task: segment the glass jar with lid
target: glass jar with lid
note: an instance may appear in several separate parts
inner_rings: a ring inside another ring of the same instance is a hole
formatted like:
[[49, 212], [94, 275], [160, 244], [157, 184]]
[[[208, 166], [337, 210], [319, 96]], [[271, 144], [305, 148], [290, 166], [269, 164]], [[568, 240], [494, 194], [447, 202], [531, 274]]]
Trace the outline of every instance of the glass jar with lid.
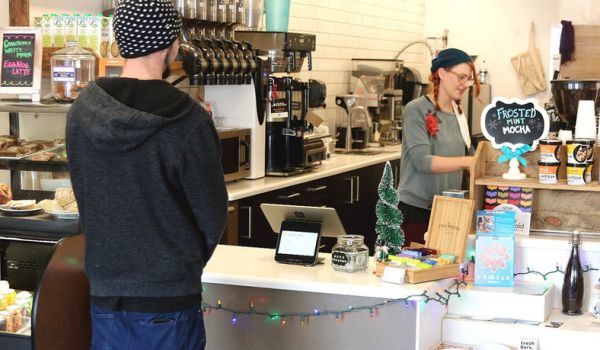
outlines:
[[76, 42], [69, 41], [63, 49], [56, 51], [51, 54], [51, 78], [53, 98], [58, 101], [63, 102], [72, 102], [87, 85], [91, 81], [95, 80], [95, 57], [93, 53], [79, 47]]
[[368, 247], [364, 244], [364, 237], [361, 235], [342, 235], [337, 237], [337, 243], [332, 249], [332, 266], [335, 270], [348, 272], [352, 272], [366, 270], [368, 266], [369, 251]]

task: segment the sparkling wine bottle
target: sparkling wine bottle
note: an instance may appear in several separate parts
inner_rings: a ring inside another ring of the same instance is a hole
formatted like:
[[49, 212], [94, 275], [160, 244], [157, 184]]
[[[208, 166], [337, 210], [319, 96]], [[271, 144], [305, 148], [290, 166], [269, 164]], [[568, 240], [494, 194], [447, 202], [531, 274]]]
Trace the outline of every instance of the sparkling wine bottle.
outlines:
[[568, 315], [581, 315], [584, 290], [584, 285], [583, 272], [579, 256], [579, 245], [581, 242], [580, 232], [574, 231], [571, 237], [570, 242], [572, 246], [570, 257], [565, 270], [564, 281], [562, 289], [562, 313]]

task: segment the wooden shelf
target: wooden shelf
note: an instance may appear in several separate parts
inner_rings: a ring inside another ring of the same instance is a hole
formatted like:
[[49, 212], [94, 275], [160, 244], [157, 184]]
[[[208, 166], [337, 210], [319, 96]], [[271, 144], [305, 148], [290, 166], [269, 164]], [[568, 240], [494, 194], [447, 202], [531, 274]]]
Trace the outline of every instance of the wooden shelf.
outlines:
[[[508, 169], [508, 164], [496, 162], [502, 152], [493, 148], [489, 142], [480, 142], [475, 155], [475, 164], [471, 167], [470, 190], [471, 199], [475, 200], [475, 209], [480, 210], [484, 208], [486, 186], [504, 186], [527, 187], [534, 189], [530, 230], [566, 232], [577, 230], [584, 232], [600, 232], [600, 213], [597, 209], [600, 198], [600, 185], [598, 181], [599, 161], [596, 161], [592, 170], [592, 182], [581, 186], [568, 185], [566, 178], [566, 165], [567, 158], [565, 146], [561, 146], [558, 157], [562, 164], [558, 171], [558, 184], [540, 184], [537, 164], [540, 158], [539, 151], [528, 152], [523, 155], [529, 165], [520, 169], [528, 177], [523, 180], [508, 180], [501, 177]], [[597, 160], [600, 153], [600, 147], [596, 146], [594, 152]]]
[[508, 180], [501, 177], [493, 177], [488, 176], [476, 179], [475, 180], [475, 185], [505, 186], [510, 186], [527, 187], [536, 189], [557, 190], [573, 191], [596, 192], [600, 192], [600, 183], [595, 180], [588, 184], [580, 186], [568, 185], [566, 179], [559, 179], [557, 184], [541, 184], [537, 178], [528, 178], [521, 180]]
[[68, 103], [56, 103], [38, 102], [34, 102], [18, 100], [13, 100], [5, 99], [0, 102], [0, 112], [21, 113], [33, 113], [66, 114], [69, 110], [72, 104]]

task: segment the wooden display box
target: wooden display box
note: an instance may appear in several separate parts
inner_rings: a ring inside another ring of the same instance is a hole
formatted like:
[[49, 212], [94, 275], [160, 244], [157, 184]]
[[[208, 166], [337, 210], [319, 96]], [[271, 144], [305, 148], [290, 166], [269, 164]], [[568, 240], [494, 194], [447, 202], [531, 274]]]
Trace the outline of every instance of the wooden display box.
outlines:
[[[456, 255], [456, 263], [447, 265], [434, 266], [430, 269], [424, 270], [407, 270], [406, 275], [405, 282], [412, 283], [419, 283], [458, 276], [459, 272], [460, 264], [463, 260], [465, 254], [468, 236], [473, 229], [474, 201], [469, 199], [464, 199], [442, 196], [435, 196], [433, 202], [431, 217], [428, 228], [428, 238], [424, 247], [435, 249], [440, 254], [444, 253]], [[410, 247], [415, 247], [412, 243]]]
[[522, 180], [508, 180], [502, 178], [502, 174], [509, 169], [507, 162], [498, 163], [497, 159], [501, 155], [501, 151], [492, 147], [489, 142], [480, 142], [475, 155], [475, 162], [471, 168], [470, 187], [470, 198], [475, 201], [475, 210], [483, 209], [485, 196], [486, 186], [513, 186], [533, 188], [533, 198], [530, 230], [540, 232], [562, 232], [566, 235], [575, 230], [585, 233], [592, 232], [600, 232], [600, 212], [597, 207], [600, 202], [600, 184], [598, 179], [600, 160], [600, 147], [596, 145], [594, 151], [594, 163], [592, 171], [592, 181], [586, 185], [578, 186], [568, 185], [566, 178], [566, 146], [560, 146], [558, 157], [561, 162], [559, 170], [557, 184], [540, 184], [538, 174], [538, 162], [540, 158], [539, 148], [533, 151], [525, 153], [523, 157], [528, 163], [527, 167], [520, 166], [521, 172], [526, 173], [528, 177]]

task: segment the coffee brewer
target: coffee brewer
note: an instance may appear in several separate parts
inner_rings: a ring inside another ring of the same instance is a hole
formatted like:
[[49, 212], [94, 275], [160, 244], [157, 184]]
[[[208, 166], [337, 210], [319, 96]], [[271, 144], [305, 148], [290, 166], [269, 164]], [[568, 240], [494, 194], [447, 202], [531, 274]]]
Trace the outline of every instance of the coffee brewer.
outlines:
[[246, 42], [253, 48], [255, 56], [260, 59], [259, 66], [262, 72], [261, 80], [264, 84], [267, 98], [259, 102], [259, 110], [262, 110], [260, 103], [264, 102], [264, 107], [266, 122], [266, 135], [265, 156], [266, 174], [273, 176], [287, 176], [310, 171], [326, 157], [326, 147], [323, 139], [331, 135], [314, 135], [312, 126], [305, 120], [310, 108], [320, 108], [325, 106], [326, 87], [324, 83], [316, 80], [303, 81], [289, 76], [274, 75], [278, 73], [299, 73], [306, 58], [309, 69], [313, 69], [311, 53], [316, 48], [316, 35], [298, 33], [276, 32], [240, 31], [235, 34], [236, 39]]

